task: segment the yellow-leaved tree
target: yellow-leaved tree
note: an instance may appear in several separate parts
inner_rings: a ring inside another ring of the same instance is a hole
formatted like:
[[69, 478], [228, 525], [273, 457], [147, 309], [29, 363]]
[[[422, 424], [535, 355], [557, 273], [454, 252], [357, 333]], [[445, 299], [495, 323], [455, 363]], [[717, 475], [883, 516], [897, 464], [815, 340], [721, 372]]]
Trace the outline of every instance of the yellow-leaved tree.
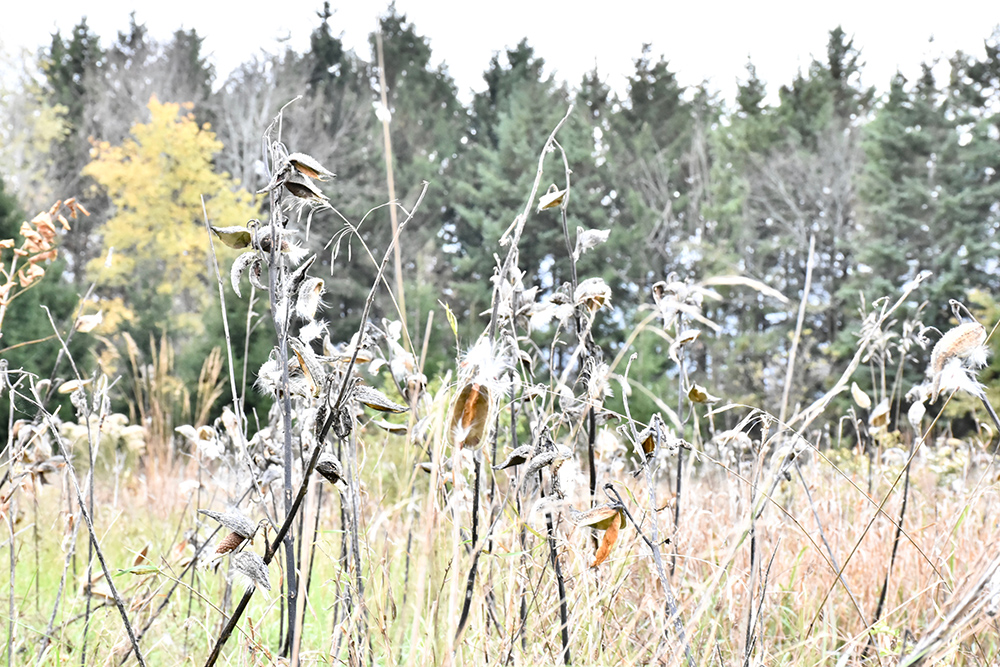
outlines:
[[[113, 206], [113, 216], [101, 228], [103, 249], [100, 258], [89, 263], [88, 272], [97, 283], [105, 311], [106, 330], [127, 323], [132, 330], [196, 334], [202, 331], [202, 314], [215, 293], [215, 282], [202, 208], [203, 195], [211, 224], [218, 226], [242, 225], [259, 214], [252, 196], [241, 190], [228, 174], [215, 172], [212, 157], [223, 148], [207, 124], [199, 126], [190, 112], [190, 106], [159, 102], [154, 95], [149, 102], [150, 122], [133, 125], [129, 138], [119, 146], [95, 141], [91, 160], [84, 172], [106, 189]], [[223, 270], [234, 252], [216, 243]]]

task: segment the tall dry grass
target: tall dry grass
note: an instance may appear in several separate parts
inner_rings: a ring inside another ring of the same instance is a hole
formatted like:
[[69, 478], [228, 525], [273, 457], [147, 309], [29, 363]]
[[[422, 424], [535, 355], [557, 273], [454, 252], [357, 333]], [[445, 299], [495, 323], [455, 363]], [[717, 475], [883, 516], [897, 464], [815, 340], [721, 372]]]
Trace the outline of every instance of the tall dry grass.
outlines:
[[[163, 343], [148, 367], [131, 348], [130, 363], [141, 388], [146, 441], [155, 445], [140, 463], [102, 472], [96, 465], [101, 450], [128, 450], [123, 421], [110, 413], [108, 379], [72, 387], [77, 415], [51, 415], [32, 376], [8, 373], [5, 390], [39, 409], [39, 420], [12, 423], [0, 500], [8, 532], [5, 548], [9, 664], [328, 664], [816, 664], [994, 664], [1000, 649], [997, 637], [996, 475], [990, 438], [953, 440], [921, 410], [901, 419], [903, 361], [920, 355], [928, 343], [920, 326], [896, 321], [896, 310], [919, 289], [919, 279], [866, 313], [855, 356], [827, 393], [805, 407], [732, 405], [703, 387], [689, 352], [710, 324], [700, 311], [709, 283], [671, 278], [652, 286], [653, 313], [634, 334], [663, 336], [677, 370], [677, 409], [659, 398], [656, 419], [633, 420], [627, 394], [651, 379], [632, 376], [627, 347], [608, 361], [590, 333], [596, 319], [613, 307], [613, 293], [599, 278], [577, 275], [576, 261], [607, 238], [601, 229], [570, 235], [571, 169], [553, 131], [540, 153], [536, 179], [522, 214], [510, 224], [496, 269], [492, 309], [481, 336], [443, 377], [427, 379], [403, 321], [369, 321], [370, 308], [389, 283], [383, 276], [394, 246], [369, 259], [379, 269], [356, 337], [338, 342], [324, 336], [315, 301], [324, 286], [297, 245], [299, 220], [336, 212], [317, 184], [328, 172], [280, 143], [280, 117], [268, 132], [272, 222], [218, 230], [211, 237], [246, 249], [230, 279], [268, 295], [276, 348], [257, 383], [276, 399], [254, 434], [238, 402], [211, 424], [205, 418], [220, 388], [221, 354], [211, 358], [193, 394], [199, 397], [192, 423], [171, 431], [175, 392], [163, 391], [171, 360]], [[550, 214], [562, 224], [573, 276], [554, 294], [541, 295], [521, 282], [517, 247], [530, 237], [529, 219]], [[235, 507], [264, 530], [238, 548], [266, 568], [256, 587], [247, 587], [231, 554], [214, 552], [225, 533], [195, 510]], [[952, 386], [936, 375], [906, 401], [922, 407], [932, 389], [978, 391], [964, 364], [950, 369], [969, 382]], [[855, 404], [842, 416], [833, 410], [866, 364], [876, 396], [851, 386]], [[558, 184], [539, 197], [548, 160], [555, 160]], [[346, 220], [337, 238], [359, 239], [357, 224]], [[720, 281], [767, 293], [766, 285], [731, 278]], [[722, 416], [738, 415], [738, 427], [717, 432]], [[622, 414], [606, 407], [615, 391], [624, 399]], [[402, 208], [401, 236], [417, 207]], [[890, 347], [907, 344], [894, 369]], [[228, 369], [240, 345], [227, 340]]]

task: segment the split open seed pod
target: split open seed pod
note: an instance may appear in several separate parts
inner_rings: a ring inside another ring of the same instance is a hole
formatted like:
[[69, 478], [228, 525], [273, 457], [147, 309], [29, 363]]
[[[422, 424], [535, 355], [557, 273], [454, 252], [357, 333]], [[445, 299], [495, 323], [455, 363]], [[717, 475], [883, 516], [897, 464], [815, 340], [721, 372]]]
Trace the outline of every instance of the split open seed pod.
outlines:
[[560, 190], [555, 184], [551, 184], [546, 193], [540, 196], [538, 204], [537, 211], [540, 211], [557, 207], [563, 203], [567, 193], [566, 189]]
[[656, 450], [665, 438], [666, 434], [666, 426], [662, 418], [658, 413], [654, 413], [651, 419], [649, 426], [641, 431], [638, 436], [638, 440], [646, 459], [649, 460], [654, 454]]
[[228, 529], [246, 539], [252, 539], [256, 532], [258, 526], [251, 521], [248, 517], [237, 509], [232, 509], [224, 513], [201, 509], [197, 512], [203, 514], [215, 520]]
[[451, 408], [449, 421], [448, 432], [452, 442], [460, 447], [476, 448], [480, 445], [488, 430], [491, 396], [489, 388], [485, 385], [469, 381], [458, 394]]
[[620, 504], [612, 502], [581, 512], [571, 509], [570, 514], [571, 520], [578, 525], [605, 531], [602, 541], [595, 555], [595, 560], [589, 567], [597, 567], [607, 559], [618, 537], [620, 529], [625, 526], [625, 517]]
[[625, 517], [620, 504], [614, 502], [610, 502], [605, 504], [597, 506], [585, 511], [578, 511], [571, 508], [569, 512], [571, 521], [578, 526], [593, 528], [599, 530], [607, 530], [616, 519], [620, 528], [625, 526]]
[[357, 384], [352, 393], [352, 397], [369, 408], [383, 412], [396, 413], [406, 412], [409, 408], [391, 400], [379, 391], [367, 385]]
[[324, 167], [318, 160], [307, 154], [296, 152], [288, 156], [288, 162], [294, 169], [305, 176], [323, 181], [334, 177], [336, 175]]
[[718, 402], [723, 399], [710, 394], [702, 385], [694, 384], [688, 389], [688, 399], [695, 403], [706, 404], [710, 405]]
[[239, 249], [243, 249], [249, 247], [252, 242], [252, 232], [245, 226], [235, 226], [219, 227], [211, 226], [211, 229], [222, 242], [230, 248]]
[[319, 203], [325, 203], [330, 202], [328, 198], [308, 177], [304, 176], [297, 172], [293, 172], [288, 176], [284, 182], [285, 188], [295, 197], [308, 201]]
[[584, 305], [590, 313], [594, 313], [610, 300], [612, 293], [610, 288], [601, 277], [592, 277], [584, 280], [580, 282], [574, 293], [574, 301], [576, 305]]
[[491, 466], [493, 470], [498, 470], [516, 466], [524, 463], [530, 459], [535, 447], [530, 445], [522, 445], [516, 448], [508, 454], [507, 458], [499, 464]]

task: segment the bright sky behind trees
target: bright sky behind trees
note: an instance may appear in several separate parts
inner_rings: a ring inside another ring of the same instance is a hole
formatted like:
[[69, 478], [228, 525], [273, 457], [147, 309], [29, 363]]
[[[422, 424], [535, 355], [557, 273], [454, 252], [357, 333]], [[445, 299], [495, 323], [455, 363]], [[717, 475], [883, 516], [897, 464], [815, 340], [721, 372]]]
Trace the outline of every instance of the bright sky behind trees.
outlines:
[[[610, 87], [621, 92], [644, 43], [652, 43], [654, 55], [664, 54], [683, 85], [695, 85], [704, 80], [731, 100], [737, 79], [743, 79], [748, 55], [773, 98], [778, 86], [790, 82], [798, 69], [807, 69], [813, 57], [823, 58], [829, 30], [840, 24], [863, 52], [863, 82], [884, 91], [897, 67], [911, 79], [919, 75], [919, 63], [962, 50], [973, 55], [983, 54], [983, 41], [1000, 22], [1000, 5], [989, 0], [870, 2], [855, 0], [821, 4], [779, 0], [754, 3], [729, 1], [705, 3], [622, 0], [604, 4], [561, 1], [512, 0], [490, 5], [444, 0], [397, 0], [396, 6], [430, 41], [434, 62], [446, 62], [464, 100], [485, 87], [481, 76], [494, 52], [515, 46], [523, 37], [547, 63], [546, 71], [574, 85], [596, 64]], [[135, 10], [137, 22], [145, 24], [154, 38], [165, 42], [177, 28], [194, 29], [205, 38], [205, 52], [211, 55], [220, 82], [234, 67], [255, 53], [280, 49], [279, 40], [304, 53], [322, 1], [282, 2], [276, 12], [256, 3], [200, 2], [140, 3], [124, 0], [82, 3], [71, 0], [51, 0], [41, 12], [23, 4], [11, 8], [0, 27], [0, 46], [7, 50], [45, 46], [56, 28], [67, 35], [84, 14], [92, 30], [108, 41], [129, 27], [129, 13]], [[344, 45], [369, 60], [367, 37], [388, 3], [383, 0], [332, 1], [334, 35], [343, 30]]]

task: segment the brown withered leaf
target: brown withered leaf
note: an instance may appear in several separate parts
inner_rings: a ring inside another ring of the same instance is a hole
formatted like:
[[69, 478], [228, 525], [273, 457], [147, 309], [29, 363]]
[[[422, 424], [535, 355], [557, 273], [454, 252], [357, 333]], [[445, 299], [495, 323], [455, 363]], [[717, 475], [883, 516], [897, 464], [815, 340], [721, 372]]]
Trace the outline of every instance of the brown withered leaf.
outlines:
[[591, 565], [591, 567], [597, 567], [607, 560], [614, 545], [617, 540], [619, 532], [619, 523], [612, 521], [605, 532], [601, 543], [596, 553], [594, 562]]
[[453, 443], [461, 447], [475, 448], [480, 444], [487, 430], [490, 407], [490, 392], [488, 387], [472, 382], [465, 385], [452, 406], [448, 430]]
[[320, 180], [328, 180], [336, 175], [323, 166], [318, 160], [307, 154], [296, 152], [288, 156], [288, 163], [295, 169], [306, 176]]

